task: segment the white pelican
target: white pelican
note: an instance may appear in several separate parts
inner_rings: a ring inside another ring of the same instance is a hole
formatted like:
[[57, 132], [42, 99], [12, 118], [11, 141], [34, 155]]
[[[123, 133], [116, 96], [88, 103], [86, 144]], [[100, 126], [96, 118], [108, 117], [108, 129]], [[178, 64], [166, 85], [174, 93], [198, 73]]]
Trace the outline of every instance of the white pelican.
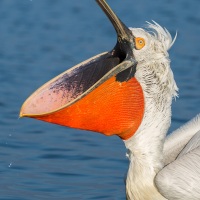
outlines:
[[171, 106], [172, 100], [177, 94], [177, 87], [170, 66], [170, 61], [167, 52], [174, 43], [168, 31], [156, 23], [148, 24], [147, 29], [135, 28], [128, 29], [119, 19], [110, 8], [104, 0], [96, 0], [111, 21], [117, 33], [117, 43], [113, 50], [95, 56], [75, 66], [51, 80], [40, 88], [29, 97], [21, 108], [20, 116], [33, 118], [70, 127], [89, 130], [98, 132], [108, 135], [117, 135], [123, 140], [128, 151], [127, 155], [130, 161], [130, 164], [126, 180], [126, 189], [127, 199], [133, 200], [196, 200], [200, 198], [200, 115], [195, 118], [190, 122], [167, 137], [166, 136], [171, 120]]

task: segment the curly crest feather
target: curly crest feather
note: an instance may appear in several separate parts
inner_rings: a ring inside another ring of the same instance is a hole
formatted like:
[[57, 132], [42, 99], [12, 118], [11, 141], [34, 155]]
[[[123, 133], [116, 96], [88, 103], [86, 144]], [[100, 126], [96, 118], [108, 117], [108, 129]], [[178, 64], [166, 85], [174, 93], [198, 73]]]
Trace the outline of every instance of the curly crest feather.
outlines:
[[154, 37], [162, 43], [165, 50], [167, 51], [171, 48], [175, 41], [177, 37], [177, 31], [176, 34], [173, 40], [172, 37], [168, 30], [167, 29], [162, 27], [157, 23], [154, 20], [153, 23], [147, 22], [147, 28], [153, 30], [149, 32], [152, 33]]

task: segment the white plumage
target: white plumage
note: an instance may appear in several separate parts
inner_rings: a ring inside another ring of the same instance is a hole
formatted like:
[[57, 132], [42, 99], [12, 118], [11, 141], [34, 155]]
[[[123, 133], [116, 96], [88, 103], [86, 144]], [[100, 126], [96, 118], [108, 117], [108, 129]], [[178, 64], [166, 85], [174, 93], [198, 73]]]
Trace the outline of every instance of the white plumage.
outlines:
[[[170, 62], [167, 51], [173, 45], [174, 41], [168, 31], [156, 23], [152, 24], [148, 23], [148, 30], [130, 28], [134, 36], [145, 38], [146, 44], [144, 48], [140, 50], [134, 50], [135, 57], [138, 62], [137, 69], [135, 76], [138, 81], [141, 85], [143, 89], [145, 100], [145, 111], [143, 120], [137, 132], [128, 140], [124, 141], [129, 153], [130, 165], [127, 176], [126, 183], [128, 199], [145, 200], [166, 199], [173, 200], [178, 199], [182, 200], [191, 199], [200, 199], [200, 139], [200, 117], [196, 117], [192, 122], [170, 135], [165, 142], [165, 138], [171, 121], [171, 105], [173, 97], [176, 97], [178, 89], [174, 80], [173, 74], [170, 67]], [[169, 166], [164, 166], [171, 162]]]

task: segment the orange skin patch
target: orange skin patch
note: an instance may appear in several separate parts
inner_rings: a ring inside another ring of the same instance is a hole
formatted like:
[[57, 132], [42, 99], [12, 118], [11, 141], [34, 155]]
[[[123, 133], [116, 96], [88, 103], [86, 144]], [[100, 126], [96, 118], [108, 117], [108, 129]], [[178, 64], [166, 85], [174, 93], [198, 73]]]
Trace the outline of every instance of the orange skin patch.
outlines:
[[48, 114], [37, 116], [28, 116], [42, 120], [48, 122], [70, 127], [75, 128], [93, 131], [102, 133], [109, 136], [112, 135], [117, 135], [124, 140], [126, 140], [132, 136], [136, 131], [140, 125], [143, 117], [144, 111], [144, 98], [141, 86], [135, 78], [131, 78], [128, 82], [118, 82], [115, 77], [111, 77], [97, 88], [73, 104], [60, 110]]

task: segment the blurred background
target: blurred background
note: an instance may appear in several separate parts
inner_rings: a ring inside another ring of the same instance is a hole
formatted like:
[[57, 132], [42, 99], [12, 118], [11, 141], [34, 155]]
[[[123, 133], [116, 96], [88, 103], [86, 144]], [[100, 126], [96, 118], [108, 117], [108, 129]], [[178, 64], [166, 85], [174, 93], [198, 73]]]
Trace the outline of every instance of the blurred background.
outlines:
[[[0, 126], [0, 200], [21, 200], [46, 199], [50, 200], [75, 199], [125, 199], [125, 192], [124, 179], [128, 166], [128, 161], [125, 156], [126, 150], [122, 141], [116, 137], [106, 137], [99, 134], [71, 129], [30, 119], [19, 119], [18, 114], [22, 104], [28, 96], [45, 82], [74, 65], [96, 54], [110, 50], [114, 47], [116, 40], [115, 32], [112, 26], [94, 0], [75, 0], [71, 1], [59, 0], [0, 0]], [[113, 1], [108, 0], [109, 4], [126, 25], [130, 27], [144, 27], [146, 21], [154, 20], [168, 29], [173, 37], [178, 31], [178, 37], [170, 52], [171, 64], [177, 84], [180, 90], [178, 99], [173, 102], [173, 110], [172, 125], [170, 132], [193, 117], [200, 112], [200, 18], [200, 5], [199, 0], [183, 1], [164, 0], [155, 2], [147, 0], [117, 0]]]

